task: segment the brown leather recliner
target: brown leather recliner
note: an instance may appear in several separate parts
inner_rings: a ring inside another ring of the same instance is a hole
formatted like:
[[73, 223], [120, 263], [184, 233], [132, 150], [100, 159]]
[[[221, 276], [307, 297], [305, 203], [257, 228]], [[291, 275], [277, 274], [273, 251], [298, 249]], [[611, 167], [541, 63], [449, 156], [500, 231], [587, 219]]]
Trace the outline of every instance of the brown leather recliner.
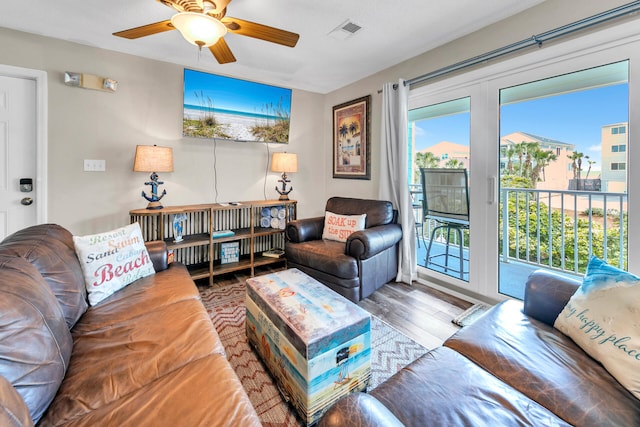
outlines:
[[398, 244], [402, 237], [402, 228], [397, 222], [397, 213], [389, 201], [336, 197], [331, 197], [326, 204], [326, 211], [343, 215], [351, 215], [366, 214], [365, 229], [352, 233], [345, 243], [331, 240], [323, 240], [324, 216], [297, 220], [289, 223], [286, 229], [285, 251], [288, 267], [297, 268], [354, 302], [357, 302], [369, 296], [383, 285], [396, 279], [398, 264]]

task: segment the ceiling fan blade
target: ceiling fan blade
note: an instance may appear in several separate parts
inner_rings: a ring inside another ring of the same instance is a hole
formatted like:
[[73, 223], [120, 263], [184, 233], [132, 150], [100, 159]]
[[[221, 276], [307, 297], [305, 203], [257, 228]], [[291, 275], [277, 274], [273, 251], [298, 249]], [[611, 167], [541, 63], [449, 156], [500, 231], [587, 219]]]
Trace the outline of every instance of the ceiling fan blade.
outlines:
[[220, 64], [235, 62], [236, 60], [235, 56], [234, 56], [224, 38], [220, 38], [215, 44], [209, 47], [209, 49], [216, 59]]
[[221, 20], [227, 27], [230, 32], [259, 39], [270, 42], [292, 47], [296, 45], [299, 38], [299, 34], [294, 33], [280, 29], [232, 17], [224, 17]]
[[163, 32], [173, 30], [175, 29], [170, 20], [166, 20], [164, 21], [158, 22], [113, 33], [114, 36], [123, 37], [129, 39], [134, 39]]

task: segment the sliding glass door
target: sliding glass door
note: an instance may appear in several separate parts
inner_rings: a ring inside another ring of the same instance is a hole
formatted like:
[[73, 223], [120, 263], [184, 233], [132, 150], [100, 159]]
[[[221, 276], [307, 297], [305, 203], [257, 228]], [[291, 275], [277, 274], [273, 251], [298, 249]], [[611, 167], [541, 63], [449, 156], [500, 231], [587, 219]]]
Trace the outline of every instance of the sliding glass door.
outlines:
[[[421, 207], [420, 167], [465, 167], [469, 173], [469, 229], [460, 241], [451, 243], [453, 249], [463, 248], [463, 276], [431, 264], [425, 257], [429, 242], [444, 248], [447, 236], [438, 233], [431, 239], [432, 227], [420, 212], [415, 213], [418, 227], [418, 270], [420, 278], [457, 292], [468, 292], [493, 299], [522, 298], [526, 279], [533, 270], [541, 268], [580, 278], [589, 259], [595, 255], [618, 267], [640, 274], [640, 242], [632, 237], [640, 234], [640, 224], [627, 219], [640, 209], [639, 189], [634, 186], [640, 175], [631, 165], [640, 161], [640, 150], [633, 150], [634, 124], [640, 123], [640, 112], [628, 100], [640, 97], [640, 86], [633, 86], [633, 80], [640, 80], [640, 41], [631, 35], [626, 38], [604, 32], [594, 36], [572, 40], [564, 45], [535, 51], [411, 90], [409, 98], [411, 172], [407, 180], [416, 194], [416, 211]], [[630, 34], [636, 30], [624, 28]]]
[[523, 299], [525, 278], [535, 269], [542, 268], [573, 276], [584, 275], [590, 256], [595, 255], [623, 269], [627, 267], [627, 153], [629, 129], [628, 60], [500, 89], [500, 148], [499, 263], [499, 293]]
[[[466, 171], [467, 179], [470, 175], [470, 97], [465, 97], [409, 110], [410, 173], [409, 180], [416, 220], [418, 265], [434, 272], [467, 282], [469, 278], [469, 247], [470, 235], [468, 223], [468, 215], [469, 207], [467, 182], [448, 182], [446, 171], [437, 175], [421, 173], [423, 169], [456, 169]], [[425, 176], [438, 176], [438, 182], [425, 180]], [[451, 215], [451, 210], [458, 210], [454, 219]]]

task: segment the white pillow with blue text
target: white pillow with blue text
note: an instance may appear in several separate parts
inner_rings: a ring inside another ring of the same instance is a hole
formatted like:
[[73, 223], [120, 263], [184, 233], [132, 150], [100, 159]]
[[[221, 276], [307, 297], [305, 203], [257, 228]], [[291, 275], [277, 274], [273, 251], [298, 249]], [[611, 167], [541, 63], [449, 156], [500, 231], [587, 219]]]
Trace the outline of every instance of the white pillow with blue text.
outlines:
[[609, 265], [596, 257], [591, 257], [582, 284], [556, 319], [554, 326], [569, 337], [592, 357], [600, 362], [620, 384], [640, 400], [640, 277]]
[[118, 229], [98, 234], [73, 237], [76, 253], [80, 261], [90, 304], [95, 305], [112, 294], [138, 279], [156, 273], [144, 243], [139, 224], [135, 223]]

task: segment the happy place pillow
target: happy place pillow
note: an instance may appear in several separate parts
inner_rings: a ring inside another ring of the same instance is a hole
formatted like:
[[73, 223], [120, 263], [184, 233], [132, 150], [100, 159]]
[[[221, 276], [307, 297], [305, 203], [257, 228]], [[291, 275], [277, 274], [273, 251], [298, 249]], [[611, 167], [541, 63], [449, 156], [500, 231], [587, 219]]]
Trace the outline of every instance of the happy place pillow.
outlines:
[[155, 273], [151, 260], [144, 244], [139, 224], [135, 223], [109, 232], [85, 236], [74, 236], [73, 239], [77, 255], [81, 263], [86, 287], [88, 293], [89, 303], [93, 306], [120, 289], [138, 279]]
[[623, 386], [640, 399], [640, 316], [638, 312], [640, 305], [640, 278], [632, 274], [609, 265], [596, 257], [591, 257], [582, 284], [556, 319], [554, 326], [568, 336], [586, 352], [601, 363]]
[[346, 242], [347, 238], [354, 232], [365, 228], [366, 214], [358, 215], [341, 215], [326, 211], [322, 238], [324, 239], [342, 242]]

